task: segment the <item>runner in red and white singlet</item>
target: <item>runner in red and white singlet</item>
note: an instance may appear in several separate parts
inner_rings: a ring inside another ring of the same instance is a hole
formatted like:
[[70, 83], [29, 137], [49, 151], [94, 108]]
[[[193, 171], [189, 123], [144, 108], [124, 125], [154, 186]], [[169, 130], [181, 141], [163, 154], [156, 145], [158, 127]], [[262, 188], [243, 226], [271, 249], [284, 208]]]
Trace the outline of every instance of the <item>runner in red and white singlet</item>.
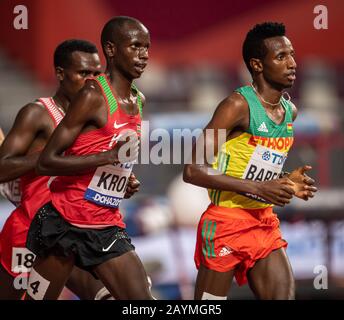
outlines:
[[[78, 174], [77, 178], [74, 176], [60, 176], [55, 178], [50, 186], [52, 194], [52, 203], [66, 221], [75, 226], [87, 228], [102, 228], [115, 225], [124, 228], [125, 225], [118, 207], [124, 195], [126, 185], [133, 167], [132, 163], [109, 165], [99, 167], [91, 170], [85, 174]], [[71, 147], [65, 151], [65, 155], [90, 155], [112, 149], [116, 143], [116, 138], [129, 129], [135, 132], [140, 136], [142, 105], [140, 94], [133, 86], [132, 90], [137, 94], [138, 113], [134, 115], [126, 114], [116, 100], [106, 75], [103, 74], [94, 79], [98, 84], [102, 91], [107, 105], [107, 115], [108, 119], [106, 125], [102, 128], [83, 133], [79, 135]]]
[[[56, 72], [60, 85], [54, 97], [46, 98], [41, 98], [27, 105], [21, 109], [12, 128], [0, 150], [1, 181], [8, 181], [20, 177], [20, 183], [21, 199], [18, 207], [7, 220], [2, 231], [0, 241], [0, 283], [0, 299], [19, 299], [22, 295], [27, 282], [24, 278], [31, 269], [35, 258], [34, 254], [25, 247], [27, 235], [31, 221], [40, 207], [50, 200], [50, 192], [48, 188], [49, 177], [37, 175], [34, 170], [40, 152], [43, 148], [51, 134], [62, 119], [70, 101], [83, 86], [86, 78], [100, 73], [100, 63], [96, 47], [91, 43], [80, 40], [70, 40], [62, 43], [55, 49], [54, 60]], [[82, 270], [74, 269], [66, 285], [82, 299], [93, 299], [104, 285]]]
[[[40, 209], [31, 224], [27, 240], [27, 247], [38, 256], [30, 275], [27, 299], [56, 299], [60, 293], [71, 269], [75, 265], [91, 273], [102, 281], [115, 299], [152, 299], [146, 272], [132, 245], [118, 208], [121, 201], [125, 196], [125, 189], [138, 153], [142, 108], [144, 97], [133, 85], [133, 80], [140, 77], [147, 63], [150, 38], [147, 28], [138, 20], [128, 17], [114, 17], [103, 27], [101, 40], [107, 63], [106, 73], [89, 80], [73, 101], [64, 118], [50, 139], [42, 153], [37, 166], [38, 173], [57, 177], [51, 183], [52, 200]], [[124, 136], [130, 139], [125, 144]], [[123, 154], [124, 148], [130, 151]]]

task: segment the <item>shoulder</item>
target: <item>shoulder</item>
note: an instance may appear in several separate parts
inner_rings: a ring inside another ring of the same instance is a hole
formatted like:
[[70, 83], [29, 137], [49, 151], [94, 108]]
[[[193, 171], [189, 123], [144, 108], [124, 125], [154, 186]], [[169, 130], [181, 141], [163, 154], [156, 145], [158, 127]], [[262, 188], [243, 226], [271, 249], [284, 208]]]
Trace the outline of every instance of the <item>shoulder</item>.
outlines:
[[42, 121], [35, 121], [38, 119], [42, 119], [42, 117], [49, 117], [49, 114], [47, 110], [44, 106], [40, 101], [36, 100], [25, 105], [20, 109], [17, 115], [17, 119], [23, 121], [25, 121], [36, 120], [33, 122], [38, 123]]
[[226, 113], [236, 114], [243, 115], [247, 114], [248, 110], [248, 104], [245, 98], [239, 93], [234, 91], [233, 93], [221, 101], [217, 108], [216, 112], [220, 112], [221, 114]]
[[54, 126], [54, 122], [52, 118], [47, 110], [42, 103], [37, 100], [37, 101], [29, 103], [25, 105], [21, 108], [17, 114], [13, 125], [8, 135], [12, 137], [14, 136], [33, 135], [40, 131], [44, 131], [49, 132]]
[[294, 103], [290, 101], [289, 102], [290, 106], [291, 106], [292, 115], [292, 119], [294, 122], [297, 116], [298, 112], [298, 111]]
[[230, 131], [236, 128], [241, 128], [245, 129], [248, 125], [249, 117], [248, 104], [245, 98], [240, 94], [234, 91], [233, 93], [221, 101], [217, 107], [210, 122], [207, 127], [210, 128], [225, 128]]
[[88, 95], [93, 98], [101, 97], [103, 94], [103, 92], [98, 82], [94, 79], [87, 79], [85, 82], [85, 84], [81, 90], [80, 89], [80, 93], [83, 93], [84, 95]]
[[104, 101], [103, 93], [96, 80], [91, 79], [87, 79], [83, 87], [78, 93], [74, 100], [73, 99], [73, 104], [80, 104], [90, 106], [93, 108], [99, 107]]

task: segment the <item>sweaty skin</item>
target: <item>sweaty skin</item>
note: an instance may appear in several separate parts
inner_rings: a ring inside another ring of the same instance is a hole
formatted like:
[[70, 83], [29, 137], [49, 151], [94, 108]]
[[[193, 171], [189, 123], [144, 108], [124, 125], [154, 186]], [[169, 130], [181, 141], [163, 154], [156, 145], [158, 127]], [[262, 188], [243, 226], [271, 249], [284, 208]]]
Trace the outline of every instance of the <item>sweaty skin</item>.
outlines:
[[[40, 174], [49, 175], [60, 175], [64, 176], [82, 174], [97, 167], [119, 162], [119, 149], [122, 144], [116, 143], [113, 149], [99, 153], [84, 156], [76, 155], [63, 156], [63, 152], [73, 145], [79, 135], [103, 127], [107, 122], [107, 106], [103, 96], [101, 90], [94, 80], [88, 80], [73, 102], [64, 118], [52, 136], [41, 155], [36, 169]], [[107, 61], [107, 68], [105, 73], [110, 80], [111, 88], [120, 108], [127, 114], [134, 115], [138, 113], [138, 97], [131, 87], [133, 79], [140, 77], [147, 63], [150, 40], [149, 32], [141, 23], [127, 22], [121, 28], [121, 35], [103, 45], [104, 51]], [[112, 295], [117, 299], [153, 299], [150, 292], [146, 274], [142, 264], [135, 251], [130, 251], [120, 256], [108, 260], [95, 267], [93, 271], [106, 286]], [[54, 256], [38, 260], [34, 270], [52, 283], [45, 294], [44, 299], [56, 299], [71, 268], [74, 264], [73, 257], [62, 258]], [[136, 160], [138, 153], [138, 140], [132, 139], [127, 143], [132, 146], [130, 157]], [[51, 272], [53, 268], [59, 271], [59, 276]], [[142, 103], [146, 102], [144, 96], [140, 94]]]
[[[0, 182], [6, 182], [15, 179], [34, 170], [40, 153], [54, 130], [54, 122], [46, 109], [39, 101], [28, 104], [21, 109], [17, 116], [13, 126], [0, 149]], [[86, 79], [91, 76], [95, 76], [100, 73], [101, 69], [100, 60], [98, 54], [78, 51], [74, 51], [71, 55], [70, 65], [66, 68], [57, 67], [56, 72], [60, 85], [54, 97], [55, 102], [60, 106], [63, 112], [67, 110], [71, 100], [82, 87]], [[93, 299], [98, 291], [103, 288], [103, 284], [95, 279], [88, 273], [78, 268], [74, 268], [72, 274], [66, 285], [81, 299]], [[0, 266], [0, 280], [1, 284], [0, 293], [0, 299], [19, 299], [23, 294], [23, 290], [15, 290], [13, 287], [13, 278]], [[126, 197], [131, 197], [134, 193], [138, 191], [140, 183], [132, 173], [126, 192]], [[0, 129], [0, 145], [4, 137]]]
[[[223, 174], [216, 173], [211, 167], [211, 163], [207, 163], [207, 150], [214, 150], [213, 156], [218, 153], [218, 143], [219, 129], [226, 130], [228, 140], [235, 138], [248, 129], [249, 125], [249, 110], [247, 102], [240, 94], [234, 92], [220, 103], [216, 109], [211, 120], [204, 130], [205, 139], [201, 139], [198, 143], [203, 143], [202, 147], [205, 152], [197, 160], [197, 155], [196, 151], [197, 145], [193, 148], [193, 163], [185, 166], [184, 171], [184, 181], [203, 187], [208, 188], [221, 190], [256, 194], [271, 203], [276, 205], [283, 206], [289, 203], [293, 195], [307, 200], [317, 190], [313, 185], [315, 180], [303, 175], [305, 171], [311, 170], [311, 166], [304, 166], [302, 170], [299, 168], [289, 177], [285, 177], [269, 181], [254, 181], [234, 178]], [[261, 71], [254, 78], [254, 82], [258, 84], [258, 92], [262, 92], [263, 97], [269, 97], [269, 101], [273, 103], [280, 100], [281, 92], [279, 88], [286, 88], [290, 87], [293, 81], [289, 77], [290, 74], [295, 74], [296, 65], [293, 58], [293, 51], [290, 41], [284, 37], [280, 37], [264, 40], [268, 42], [267, 46], [271, 45], [267, 54], [265, 67], [267, 75], [265, 80]], [[277, 124], [281, 123], [284, 118], [285, 112], [284, 108], [280, 105], [278, 107], [272, 108], [262, 102], [263, 105], [269, 117]], [[256, 59], [252, 59], [253, 70], [262, 70], [262, 63]], [[207, 134], [207, 129], [214, 129], [214, 138]], [[297, 115], [297, 109], [293, 105], [293, 120]], [[278, 82], [279, 84], [277, 89], [273, 87], [273, 84], [269, 84], [269, 80], [273, 83]], [[197, 163], [206, 163], [206, 165], [197, 165]]]
[[[305, 174], [311, 167], [307, 165], [296, 169], [283, 177], [269, 181], [254, 181], [235, 178], [215, 171], [207, 160], [206, 154], [212, 154], [213, 158], [218, 152], [219, 130], [225, 130], [227, 141], [240, 135], [249, 128], [249, 109], [247, 101], [238, 93], [234, 92], [218, 105], [211, 120], [205, 128], [204, 133], [205, 138], [198, 140], [192, 152], [192, 163], [184, 166], [184, 181], [201, 187], [219, 190], [232, 191], [239, 193], [251, 193], [265, 199], [269, 203], [283, 207], [295, 196], [305, 200], [312, 197], [317, 190], [312, 179]], [[251, 58], [250, 63], [252, 70], [253, 85], [268, 117], [277, 124], [281, 124], [285, 116], [285, 110], [279, 102], [284, 89], [291, 87], [295, 79], [296, 67], [293, 48], [290, 41], [284, 36], [279, 37], [273, 37], [263, 40], [268, 54], [262, 59]], [[247, 274], [249, 284], [253, 292], [258, 299], [294, 299], [294, 281], [292, 271], [284, 248], [273, 251], [266, 257], [257, 261]], [[207, 268], [201, 263], [197, 277], [195, 291], [195, 299], [202, 299], [204, 293], [217, 297], [227, 297], [233, 278], [235, 269], [225, 272], [218, 272]], [[295, 120], [298, 111], [293, 104], [293, 120]], [[203, 147], [204, 153], [198, 156], [196, 150]], [[207, 133], [207, 129], [214, 129], [214, 135]]]

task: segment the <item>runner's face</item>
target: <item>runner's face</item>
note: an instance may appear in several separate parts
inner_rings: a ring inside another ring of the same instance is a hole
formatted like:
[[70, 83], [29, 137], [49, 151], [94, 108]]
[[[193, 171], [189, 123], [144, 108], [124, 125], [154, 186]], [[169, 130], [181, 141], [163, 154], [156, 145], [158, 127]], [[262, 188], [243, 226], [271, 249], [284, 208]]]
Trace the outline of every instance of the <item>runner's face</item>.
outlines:
[[132, 79], [139, 78], [144, 71], [149, 57], [148, 52], [150, 45], [150, 36], [148, 30], [142, 25], [138, 25], [133, 27], [128, 25], [127, 30], [123, 30], [122, 38], [119, 45], [116, 46], [115, 61], [115, 65], [127, 78]]
[[265, 57], [262, 61], [263, 65], [263, 73], [264, 77], [268, 82], [276, 85], [282, 88], [288, 88], [292, 86], [296, 78], [296, 68], [295, 55], [294, 50], [291, 43], [288, 38], [284, 37], [274, 37], [263, 40], [267, 49], [267, 53]]
[[99, 75], [101, 72], [101, 64], [99, 56], [97, 53], [89, 53], [78, 51], [72, 52], [70, 64], [67, 68], [63, 68], [63, 80], [61, 81], [61, 85], [64, 89], [68, 97], [72, 99], [84, 85], [86, 79], [95, 76]]

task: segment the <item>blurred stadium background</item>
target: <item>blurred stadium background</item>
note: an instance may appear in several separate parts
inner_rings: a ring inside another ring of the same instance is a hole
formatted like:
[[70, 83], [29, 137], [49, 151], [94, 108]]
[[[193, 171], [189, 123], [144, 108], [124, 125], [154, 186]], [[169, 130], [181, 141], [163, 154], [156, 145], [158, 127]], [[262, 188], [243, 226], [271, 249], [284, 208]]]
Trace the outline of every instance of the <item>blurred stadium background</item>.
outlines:
[[[317, 180], [319, 191], [315, 198], [309, 202], [295, 201], [285, 209], [277, 209], [285, 239], [289, 242], [288, 252], [297, 282], [297, 299], [344, 299], [344, 293], [344, 112], [344, 43], [340, 35], [344, 33], [344, 2], [334, 0], [314, 1], [310, 0], [296, 1], [259, 0], [245, 1], [222, 0], [212, 1], [194, 1], [177, 0], [166, 2], [155, 0], [148, 1], [90, 0], [0, 0], [0, 125], [7, 134], [19, 108], [36, 97], [53, 95], [55, 86], [52, 58], [53, 52], [58, 43], [69, 38], [81, 38], [93, 41], [101, 51], [99, 40], [102, 25], [114, 15], [128, 15], [140, 19], [150, 30], [152, 43], [149, 66], [137, 84], [146, 96], [147, 102], [143, 117], [150, 122], [150, 129], [163, 128], [172, 132], [173, 128], [202, 128], [209, 120], [216, 105], [235, 88], [250, 81], [241, 57], [241, 45], [246, 33], [254, 24], [265, 21], [280, 21], [286, 23], [287, 33], [295, 48], [298, 67], [296, 85], [289, 92], [299, 109], [299, 115], [295, 124], [296, 142], [287, 162], [287, 170], [307, 163], [313, 166], [312, 176]], [[209, 202], [205, 190], [184, 184], [181, 179], [182, 165], [150, 165], [138, 165], [135, 172], [142, 184], [140, 193], [122, 205], [129, 232], [152, 280], [155, 297], [162, 299], [192, 299], [196, 271], [193, 263], [196, 223]], [[314, 7], [320, 3], [328, 8], [328, 30], [316, 30], [313, 25]], [[14, 7], [20, 4], [28, 8], [28, 30], [17, 30], [13, 28]], [[314, 268], [322, 264], [328, 269], [328, 290], [315, 290], [313, 283], [315, 277]], [[234, 284], [230, 295], [232, 299], [253, 299], [247, 286], [239, 288]], [[0, 204], [0, 227], [14, 207], [2, 198]], [[75, 299], [66, 289], [60, 298]]]

